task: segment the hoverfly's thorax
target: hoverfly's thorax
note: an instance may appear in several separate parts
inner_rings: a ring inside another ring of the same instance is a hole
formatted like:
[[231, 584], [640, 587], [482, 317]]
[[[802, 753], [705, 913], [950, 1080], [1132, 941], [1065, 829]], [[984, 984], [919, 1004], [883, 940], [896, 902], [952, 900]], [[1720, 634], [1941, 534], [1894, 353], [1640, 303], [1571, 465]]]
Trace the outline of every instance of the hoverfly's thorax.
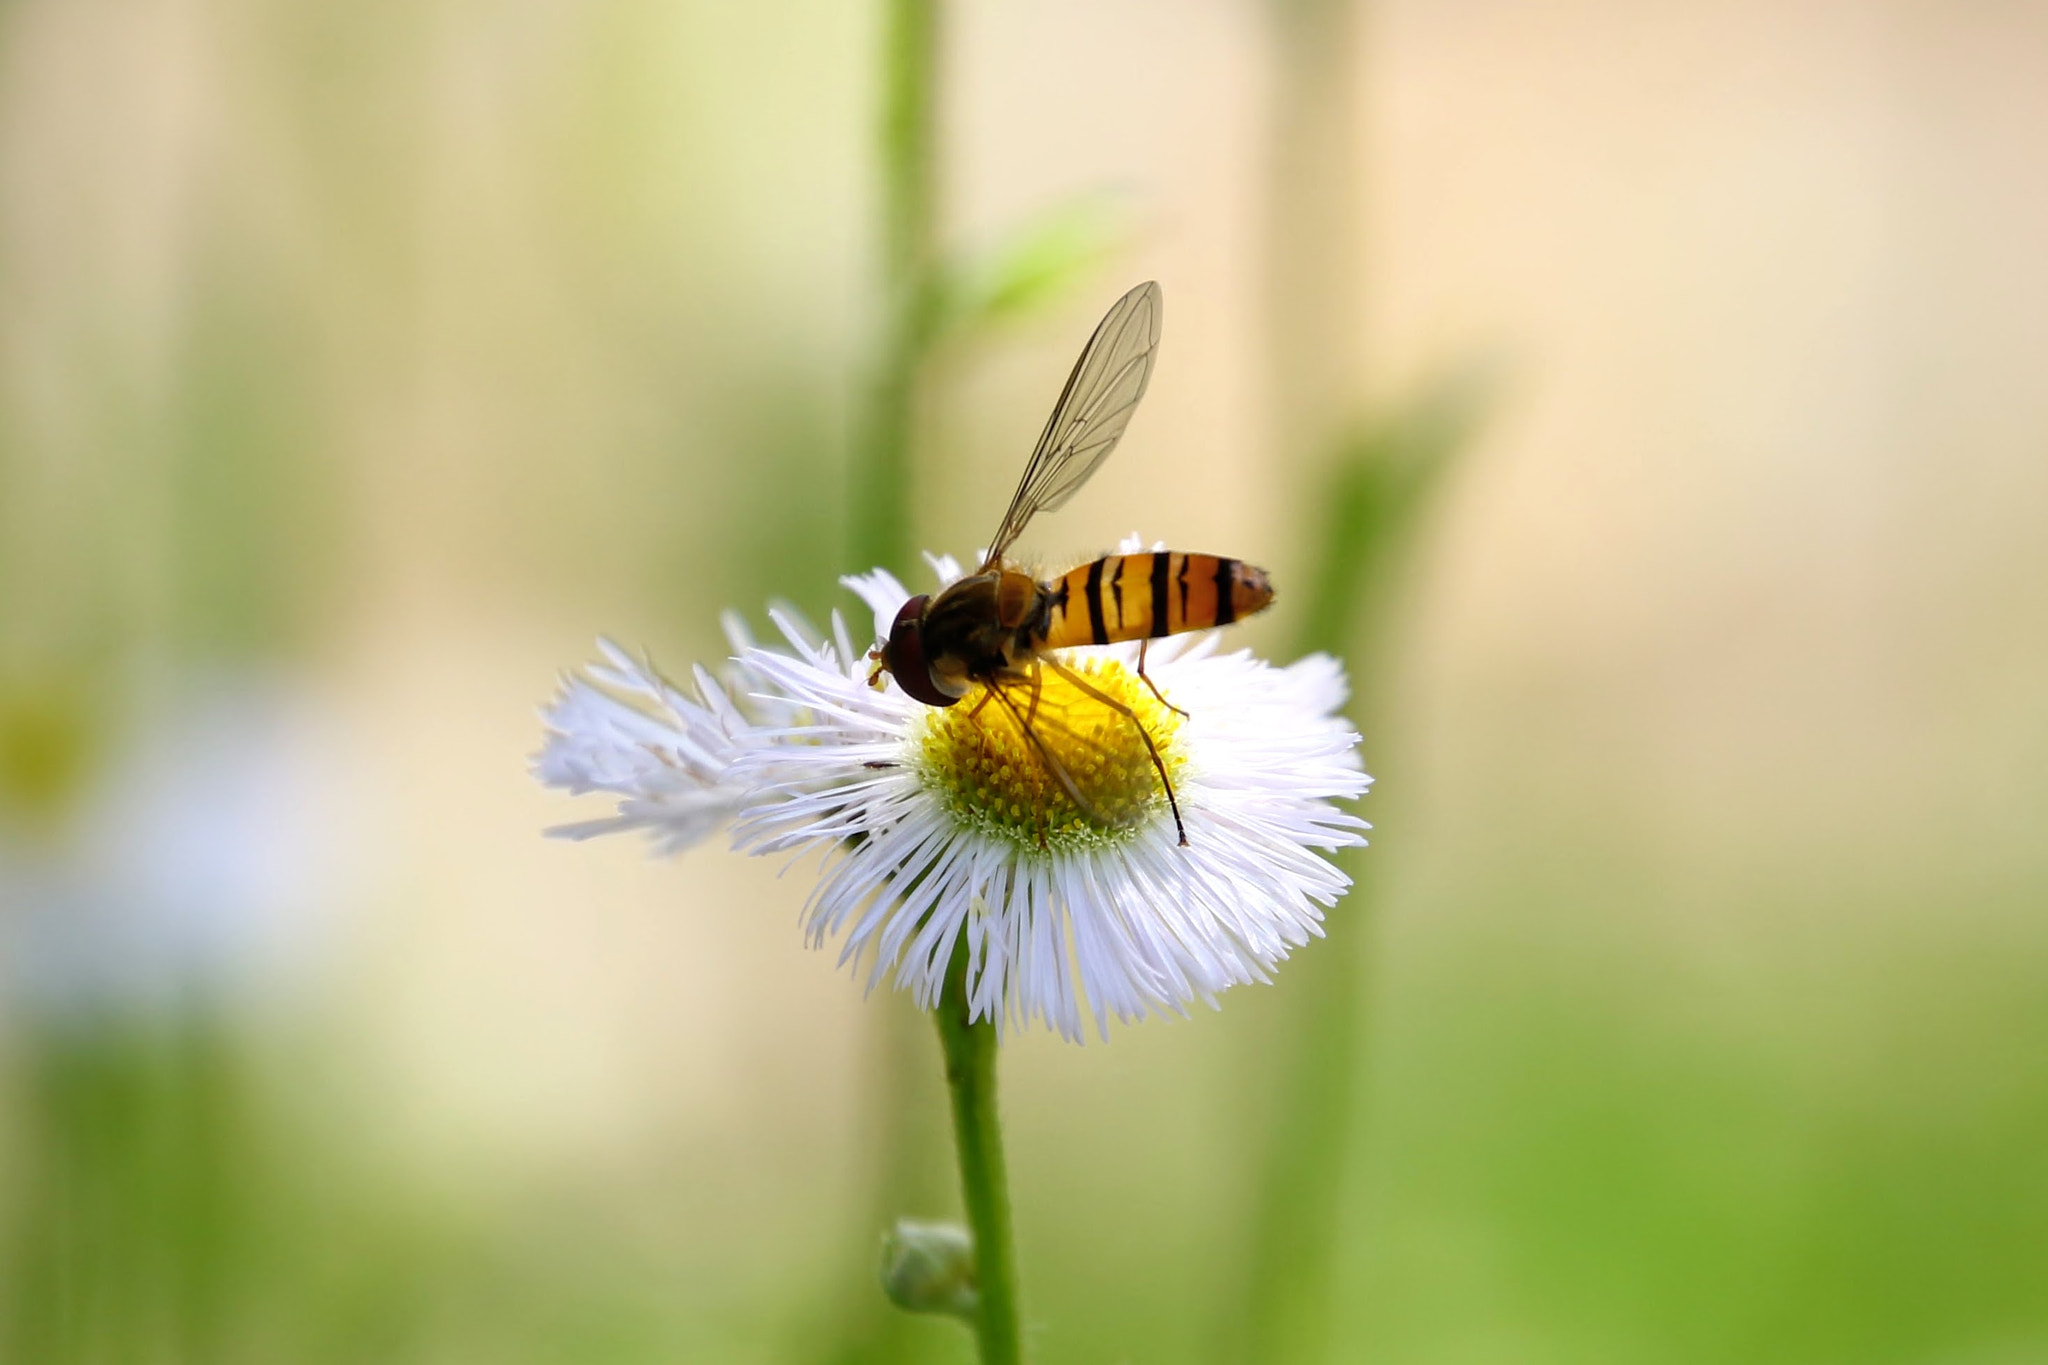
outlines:
[[1034, 618], [1043, 614], [1042, 602], [1046, 595], [1045, 589], [1030, 574], [1006, 569], [1000, 572], [995, 591], [996, 612], [1003, 629], [1015, 632], [1033, 623]]
[[973, 683], [1011, 669], [1017, 646], [1017, 630], [1004, 624], [1001, 607], [1006, 577], [1026, 577], [998, 569], [957, 580], [932, 599], [923, 616], [923, 654], [938, 688], [963, 695]]

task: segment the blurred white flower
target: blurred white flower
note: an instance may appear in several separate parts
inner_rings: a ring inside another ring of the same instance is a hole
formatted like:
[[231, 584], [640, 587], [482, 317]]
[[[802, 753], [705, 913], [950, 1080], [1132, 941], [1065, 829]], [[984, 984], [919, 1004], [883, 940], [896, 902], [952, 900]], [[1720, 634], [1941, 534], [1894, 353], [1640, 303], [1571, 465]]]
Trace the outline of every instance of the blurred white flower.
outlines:
[[[741, 850], [821, 854], [821, 876], [804, 912], [810, 941], [841, 937], [841, 962], [866, 961], [869, 988], [890, 977], [925, 1009], [936, 1005], [956, 946], [965, 935], [972, 1016], [1016, 1027], [1041, 1019], [1071, 1039], [1085, 1028], [1211, 1002], [1228, 986], [1267, 979], [1275, 964], [1320, 931], [1321, 916], [1349, 884], [1322, 852], [1361, 842], [1365, 823], [1332, 804], [1366, 791], [1352, 730], [1335, 712], [1347, 697], [1341, 667], [1323, 655], [1277, 669], [1244, 652], [1218, 654], [1214, 635], [1152, 641], [1145, 672], [1185, 718], [1158, 702], [1135, 672], [1136, 645], [1072, 651], [1064, 662], [1141, 714], [1173, 779], [1190, 844], [1181, 847], [1157, 772], [1129, 721], [1046, 670], [1028, 740], [1007, 708], [966, 702], [941, 710], [868, 684], [869, 664], [836, 615], [829, 641], [777, 610], [786, 649], [763, 648], [735, 633], [735, 672], [722, 681], [698, 667], [690, 698], [607, 643], [606, 662], [571, 680], [544, 714], [550, 732], [534, 771], [547, 784], [619, 797], [615, 816], [553, 830], [573, 838], [642, 827], [668, 852], [701, 840], [729, 816]], [[872, 608], [882, 636], [910, 594], [887, 572], [844, 580]], [[1088, 799], [1081, 805], [1049, 773], [1035, 746], [1051, 748]], [[942, 585], [961, 576], [951, 559], [931, 560]]]
[[324, 942], [340, 887], [357, 861], [343, 780], [349, 750], [330, 719], [302, 693], [260, 675], [194, 679], [165, 697], [88, 793], [77, 820], [52, 841], [0, 828], [0, 992], [47, 1021], [85, 1020], [137, 1010], [187, 1007], [242, 992], [287, 988]]

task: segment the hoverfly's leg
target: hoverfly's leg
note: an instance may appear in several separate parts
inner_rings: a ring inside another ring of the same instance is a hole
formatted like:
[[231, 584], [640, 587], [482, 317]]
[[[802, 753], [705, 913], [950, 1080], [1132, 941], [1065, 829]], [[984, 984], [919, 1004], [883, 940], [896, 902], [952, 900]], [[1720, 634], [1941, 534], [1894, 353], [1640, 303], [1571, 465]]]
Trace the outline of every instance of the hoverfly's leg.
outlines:
[[973, 729], [976, 736], [977, 750], [977, 758], [985, 758], [987, 751], [987, 733], [982, 727], [973, 723], [994, 695], [993, 684], [984, 684], [981, 696], [966, 715], [966, 720]]
[[1140, 718], [1130, 708], [1091, 685], [1085, 678], [1048, 655], [1041, 658], [1042, 663], [1052, 668], [1078, 689], [1129, 719], [1144, 742], [1167, 795], [1181, 846], [1188, 846], [1189, 842], [1173, 786], [1156, 745]]
[[[1051, 768], [1062, 780], [1069, 792], [1073, 794], [1079, 808], [1098, 820], [1103, 819], [1093, 806], [1080, 798], [1076, 786], [1062, 764], [1055, 760], [1039, 739], [1033, 726], [1042, 697], [1042, 671], [1034, 664], [1030, 674], [1030, 701], [1020, 721], [1021, 728], [1038, 746]], [[1038, 840], [1042, 850], [1047, 844], [1042, 829]]]
[[1091, 801], [1081, 793], [1071, 774], [1040, 738], [1023, 713], [1000, 686], [992, 680], [988, 684], [989, 690], [1004, 706], [1018, 723], [1020, 730], [1036, 751], [1049, 771], [1080, 810], [1091, 818], [1106, 825], [1111, 823]]
[[1184, 719], [1191, 719], [1189, 712], [1168, 702], [1155, 683], [1145, 672], [1145, 658], [1149, 643], [1148, 639], [1141, 639], [1137, 670], [1138, 677], [1144, 682], [1161, 704]]
[[1036, 718], [1039, 705], [1042, 698], [1042, 671], [1034, 665], [1030, 677], [1031, 694], [1029, 707], [1026, 713], [1025, 720], [1027, 726]]

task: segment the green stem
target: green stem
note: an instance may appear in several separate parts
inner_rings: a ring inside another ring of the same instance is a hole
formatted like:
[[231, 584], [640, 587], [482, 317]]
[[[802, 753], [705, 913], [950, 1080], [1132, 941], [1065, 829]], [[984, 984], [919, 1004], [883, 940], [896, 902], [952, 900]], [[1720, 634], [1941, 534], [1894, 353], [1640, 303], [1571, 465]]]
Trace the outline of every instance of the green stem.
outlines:
[[965, 1206], [975, 1250], [979, 1304], [973, 1324], [982, 1365], [1017, 1365], [1021, 1358], [1012, 1227], [1000, 1127], [996, 1106], [996, 1030], [992, 1020], [970, 1021], [966, 989], [967, 950], [963, 934], [948, 973], [944, 994], [935, 1015], [945, 1060]]

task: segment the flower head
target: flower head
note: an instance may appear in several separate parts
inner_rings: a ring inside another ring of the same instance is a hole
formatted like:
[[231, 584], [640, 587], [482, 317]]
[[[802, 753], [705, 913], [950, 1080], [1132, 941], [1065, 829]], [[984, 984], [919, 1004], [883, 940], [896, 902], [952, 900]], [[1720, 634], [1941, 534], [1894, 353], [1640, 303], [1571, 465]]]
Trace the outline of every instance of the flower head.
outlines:
[[[843, 963], [864, 963], [870, 987], [891, 978], [926, 1008], [935, 1007], [957, 947], [964, 942], [971, 1013], [1017, 1027], [1039, 1019], [1075, 1039], [1091, 1017], [1098, 1027], [1214, 999], [1227, 986], [1264, 980], [1292, 948], [1306, 943], [1349, 881], [1322, 853], [1362, 841], [1363, 822], [1332, 804], [1365, 792], [1353, 731], [1335, 712], [1346, 698], [1340, 666], [1321, 655], [1278, 669], [1244, 652], [1220, 653], [1215, 635], [1153, 640], [1140, 677], [1136, 645], [1073, 651], [1028, 687], [975, 693], [943, 710], [868, 684], [869, 664], [836, 615], [827, 641], [784, 612], [773, 613], [787, 648], [764, 648], [735, 633], [735, 673], [723, 681], [698, 668], [692, 699], [607, 644], [607, 663], [572, 681], [544, 715], [551, 731], [535, 770], [548, 784], [618, 795], [617, 815], [557, 831], [574, 837], [644, 827], [670, 852], [703, 837], [730, 815], [737, 847], [757, 853], [819, 853], [823, 866], [803, 915], [812, 943], [839, 938]], [[910, 593], [880, 570], [845, 581], [873, 609], [882, 636]], [[960, 576], [952, 560], [931, 560], [942, 584]], [[1189, 836], [1180, 846], [1163, 772]]]

